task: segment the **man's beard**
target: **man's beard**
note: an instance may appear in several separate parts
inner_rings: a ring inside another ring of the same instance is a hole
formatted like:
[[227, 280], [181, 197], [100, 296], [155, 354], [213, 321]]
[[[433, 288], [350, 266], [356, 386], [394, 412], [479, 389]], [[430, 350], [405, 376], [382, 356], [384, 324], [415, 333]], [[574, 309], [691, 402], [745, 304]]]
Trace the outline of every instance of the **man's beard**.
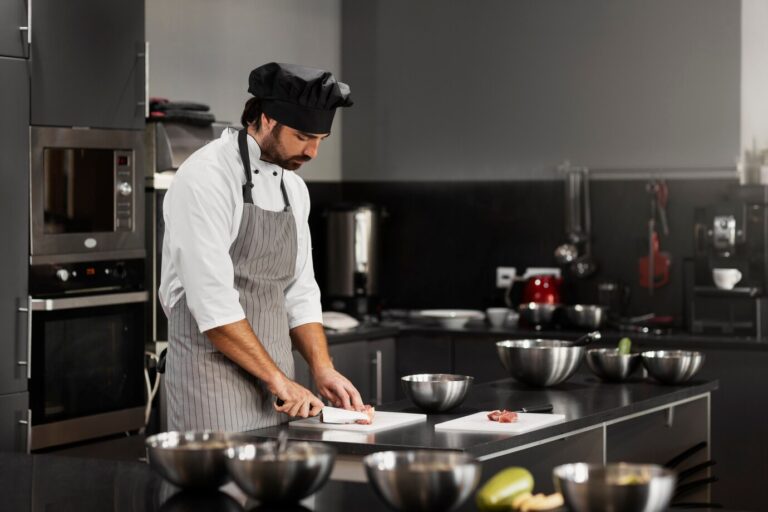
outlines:
[[298, 169], [304, 163], [312, 159], [304, 155], [286, 155], [286, 151], [280, 141], [279, 136], [282, 131], [283, 126], [277, 123], [262, 140], [261, 149], [261, 159], [279, 166], [284, 169], [293, 171]]

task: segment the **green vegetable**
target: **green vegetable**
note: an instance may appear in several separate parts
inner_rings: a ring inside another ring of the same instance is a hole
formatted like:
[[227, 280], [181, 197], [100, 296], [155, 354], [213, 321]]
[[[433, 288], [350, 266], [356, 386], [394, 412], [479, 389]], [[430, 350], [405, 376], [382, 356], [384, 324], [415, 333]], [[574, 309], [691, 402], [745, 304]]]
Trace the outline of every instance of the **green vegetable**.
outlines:
[[485, 484], [478, 492], [476, 496], [476, 502], [479, 509], [484, 512], [492, 512], [509, 511], [513, 500], [519, 495], [526, 492], [532, 492], [534, 485], [534, 480], [532, 475], [527, 469], [520, 467], [511, 467], [501, 471], [488, 480]]
[[618, 346], [618, 353], [621, 355], [629, 355], [631, 352], [631, 347], [632, 343], [630, 338], [624, 337], [619, 341]]

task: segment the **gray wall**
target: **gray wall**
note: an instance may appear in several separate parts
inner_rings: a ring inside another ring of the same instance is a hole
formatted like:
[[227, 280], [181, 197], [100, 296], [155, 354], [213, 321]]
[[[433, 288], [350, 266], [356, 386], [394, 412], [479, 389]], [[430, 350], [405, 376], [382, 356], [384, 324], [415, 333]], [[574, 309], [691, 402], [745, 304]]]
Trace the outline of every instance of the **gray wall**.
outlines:
[[732, 167], [740, 150], [740, 3], [717, 0], [553, 0], [375, 1], [343, 0], [343, 68], [356, 96], [357, 105], [345, 115], [343, 180], [504, 180], [558, 177], [553, 168], [564, 159], [597, 168], [666, 167], [693, 168]]
[[[150, 94], [177, 100], [191, 100], [209, 104], [218, 119], [238, 123], [244, 102], [248, 98], [247, 81], [250, 70], [263, 63], [273, 61], [297, 63], [330, 70], [342, 79], [341, 70], [341, 0], [146, 0], [146, 32], [150, 45]], [[334, 125], [334, 135], [322, 144], [319, 159], [302, 167], [301, 174], [307, 180], [339, 181], [341, 174], [341, 132], [343, 113], [338, 113]]]

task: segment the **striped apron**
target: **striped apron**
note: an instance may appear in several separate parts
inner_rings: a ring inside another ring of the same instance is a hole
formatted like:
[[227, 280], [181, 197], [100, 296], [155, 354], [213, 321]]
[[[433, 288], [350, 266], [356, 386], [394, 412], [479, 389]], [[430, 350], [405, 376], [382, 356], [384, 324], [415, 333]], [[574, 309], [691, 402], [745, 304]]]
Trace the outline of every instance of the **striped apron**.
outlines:
[[[205, 334], [201, 333], [183, 295], [171, 310], [169, 320], [169, 336], [165, 380], [167, 396], [169, 430], [211, 430], [237, 432], [276, 425], [289, 418], [276, 412], [272, 405], [274, 400], [263, 382], [244, 370], [217, 350]], [[251, 191], [253, 185], [245, 130], [240, 130], [238, 142], [247, 182], [243, 187], [244, 205], [238, 235], [229, 251], [234, 267], [235, 286], [247, 319], [262, 344], [280, 369], [290, 378], [294, 378], [294, 366], [284, 291], [293, 278], [297, 252], [297, 235], [294, 217], [282, 177], [280, 185], [285, 209], [275, 212], [264, 210], [254, 204]]]

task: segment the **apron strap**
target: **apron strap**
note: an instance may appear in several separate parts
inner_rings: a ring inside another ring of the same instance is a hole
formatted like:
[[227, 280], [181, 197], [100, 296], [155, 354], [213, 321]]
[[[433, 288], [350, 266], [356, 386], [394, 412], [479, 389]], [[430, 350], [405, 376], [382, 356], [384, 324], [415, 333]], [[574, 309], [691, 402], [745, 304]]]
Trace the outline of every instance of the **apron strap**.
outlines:
[[284, 202], [284, 211], [286, 212], [290, 212], [291, 210], [291, 206], [285, 186], [283, 178], [284, 172], [284, 170], [282, 170], [281, 175], [281, 181], [280, 186]]
[[252, 181], [252, 173], [250, 165], [249, 153], [247, 145], [247, 133], [245, 129], [240, 129], [238, 136], [238, 143], [241, 159], [243, 163], [246, 180], [246, 182], [243, 186], [243, 195], [244, 203], [253, 204], [252, 189], [254, 185]]

